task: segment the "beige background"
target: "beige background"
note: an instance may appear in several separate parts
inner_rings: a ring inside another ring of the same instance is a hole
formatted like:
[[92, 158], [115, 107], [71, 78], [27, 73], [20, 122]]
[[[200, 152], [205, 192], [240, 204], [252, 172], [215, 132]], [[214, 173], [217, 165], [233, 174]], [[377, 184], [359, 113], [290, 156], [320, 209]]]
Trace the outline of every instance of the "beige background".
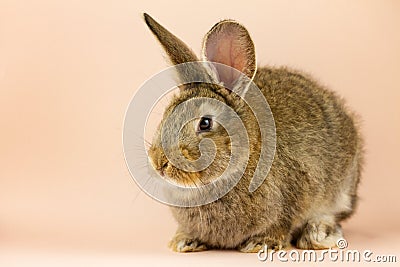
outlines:
[[199, 52], [202, 37], [213, 24], [224, 17], [241, 21], [251, 33], [256, 45], [259, 64], [287, 65], [305, 70], [346, 98], [350, 106], [364, 117], [363, 128], [367, 144], [367, 162], [360, 190], [361, 200], [357, 214], [343, 226], [347, 239], [352, 249], [370, 249], [382, 254], [397, 254], [400, 261], [399, 153], [400, 149], [400, 1], [224, 1], [220, 2], [203, 0], [194, 4], [187, 1], [133, 1], [16, 1], [0, 0], [0, 266], [61, 266], [101, 266], [133, 266], [147, 263], [173, 265], [172, 261], [188, 266], [209, 264], [260, 264], [254, 255], [246, 255], [233, 252], [210, 252], [180, 256], [168, 251], [166, 244], [176, 227], [167, 207], [151, 199], [138, 189], [125, 167], [122, 149], [122, 124], [125, 110], [136, 89], [148, 78], [165, 67], [160, 48], [142, 21], [141, 12], [147, 11]]

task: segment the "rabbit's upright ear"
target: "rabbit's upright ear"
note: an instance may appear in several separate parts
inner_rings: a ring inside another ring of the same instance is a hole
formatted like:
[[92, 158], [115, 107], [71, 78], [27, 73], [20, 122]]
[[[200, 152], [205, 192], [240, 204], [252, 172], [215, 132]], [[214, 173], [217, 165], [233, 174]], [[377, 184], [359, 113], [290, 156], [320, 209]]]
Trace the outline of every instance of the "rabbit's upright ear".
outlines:
[[[253, 79], [256, 71], [256, 61], [254, 44], [247, 30], [240, 24], [232, 20], [223, 20], [212, 27], [210, 31], [205, 36], [203, 42], [203, 49], [202, 54], [204, 60], [225, 64], [236, 69], [245, 74], [248, 78]], [[215, 66], [216, 76], [218, 80], [231, 88], [234, 88], [240, 84], [238, 73], [233, 72], [226, 68], [216, 65]]]
[[197, 57], [189, 47], [182, 41], [162, 26], [149, 15], [146, 13], [143, 14], [144, 18], [147, 25], [152, 32], [161, 44], [165, 50], [172, 64], [176, 65], [179, 64], [194, 61], [198, 61]]
[[[197, 57], [191, 49], [182, 41], [162, 26], [149, 15], [144, 12], [144, 19], [147, 25], [152, 32], [161, 44], [166, 52], [170, 60], [173, 65], [177, 65], [183, 63], [198, 61]], [[195, 64], [193, 65], [181, 66], [177, 68], [178, 74], [180, 77], [180, 79], [183, 83], [197, 81], [204, 81], [211, 82], [211, 75], [207, 71], [201, 64]]]

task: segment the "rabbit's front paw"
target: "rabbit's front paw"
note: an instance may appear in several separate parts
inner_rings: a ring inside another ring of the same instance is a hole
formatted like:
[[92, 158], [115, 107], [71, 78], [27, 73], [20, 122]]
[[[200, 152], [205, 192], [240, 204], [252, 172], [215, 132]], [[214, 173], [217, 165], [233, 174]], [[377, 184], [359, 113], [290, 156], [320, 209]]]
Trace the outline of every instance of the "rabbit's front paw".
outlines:
[[286, 239], [283, 235], [281, 238], [276, 238], [261, 236], [255, 236], [251, 237], [239, 246], [238, 249], [239, 251], [247, 253], [256, 253], [262, 249], [268, 248], [266, 249], [271, 249], [277, 251], [283, 249], [287, 244]]
[[171, 241], [170, 241], [168, 246], [174, 251], [177, 252], [194, 252], [203, 251], [208, 249], [207, 246], [195, 238], [190, 237], [187, 235], [183, 233], [177, 233]]

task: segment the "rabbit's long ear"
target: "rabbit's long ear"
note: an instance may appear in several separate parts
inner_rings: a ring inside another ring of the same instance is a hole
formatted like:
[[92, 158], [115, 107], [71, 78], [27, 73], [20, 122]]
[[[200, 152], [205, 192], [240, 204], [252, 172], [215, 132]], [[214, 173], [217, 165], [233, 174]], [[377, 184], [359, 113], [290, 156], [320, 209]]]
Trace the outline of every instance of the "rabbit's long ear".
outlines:
[[[144, 19], [147, 25], [152, 32], [161, 44], [166, 52], [173, 66], [183, 63], [198, 61], [199, 60], [192, 50], [182, 41], [162, 26], [149, 15], [144, 12]], [[178, 70], [181, 82], [202, 81], [211, 82], [211, 77], [207, 71], [199, 64], [196, 65], [180, 66]]]
[[[203, 42], [203, 52], [202, 50], [203, 59], [210, 61], [224, 64], [234, 68], [245, 74], [248, 78], [253, 79], [256, 71], [256, 61], [254, 44], [247, 30], [240, 24], [232, 20], [223, 20], [213, 26], [209, 32], [205, 36]], [[216, 65], [215, 70], [218, 80], [231, 88], [240, 85], [240, 75], [225, 68]]]
[[147, 25], [152, 32], [161, 44], [165, 50], [171, 61], [171, 63], [175, 65], [188, 62], [194, 61], [198, 61], [197, 57], [189, 47], [182, 41], [162, 26], [149, 15], [144, 12], [144, 18]]

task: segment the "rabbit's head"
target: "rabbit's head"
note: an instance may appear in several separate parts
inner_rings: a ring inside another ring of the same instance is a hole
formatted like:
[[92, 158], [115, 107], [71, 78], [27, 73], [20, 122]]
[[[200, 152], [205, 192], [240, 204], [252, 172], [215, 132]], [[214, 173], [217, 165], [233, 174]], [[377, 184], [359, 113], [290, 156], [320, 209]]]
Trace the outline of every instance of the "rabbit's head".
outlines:
[[[188, 186], [196, 186], [209, 184], [224, 173], [230, 164], [230, 172], [235, 172], [239, 161], [247, 161], [249, 154], [260, 148], [255, 139], [259, 139], [259, 132], [252, 113], [241, 97], [246, 93], [249, 84], [256, 72], [256, 65], [254, 45], [247, 30], [237, 22], [230, 20], [225, 20], [215, 24], [204, 37], [201, 62], [187, 46], [148, 15], [143, 15], [148, 26], [164, 48], [171, 64], [179, 66], [177, 73], [182, 84], [179, 88], [179, 93], [175, 95], [165, 110], [163, 119], [158, 128], [148, 152], [151, 164], [159, 173], [162, 177], [179, 185]], [[240, 152], [236, 158], [232, 160], [233, 149]], [[199, 64], [190, 65], [191, 61]], [[248, 135], [247, 130], [253, 127]], [[236, 142], [231, 141], [236, 137]]]

